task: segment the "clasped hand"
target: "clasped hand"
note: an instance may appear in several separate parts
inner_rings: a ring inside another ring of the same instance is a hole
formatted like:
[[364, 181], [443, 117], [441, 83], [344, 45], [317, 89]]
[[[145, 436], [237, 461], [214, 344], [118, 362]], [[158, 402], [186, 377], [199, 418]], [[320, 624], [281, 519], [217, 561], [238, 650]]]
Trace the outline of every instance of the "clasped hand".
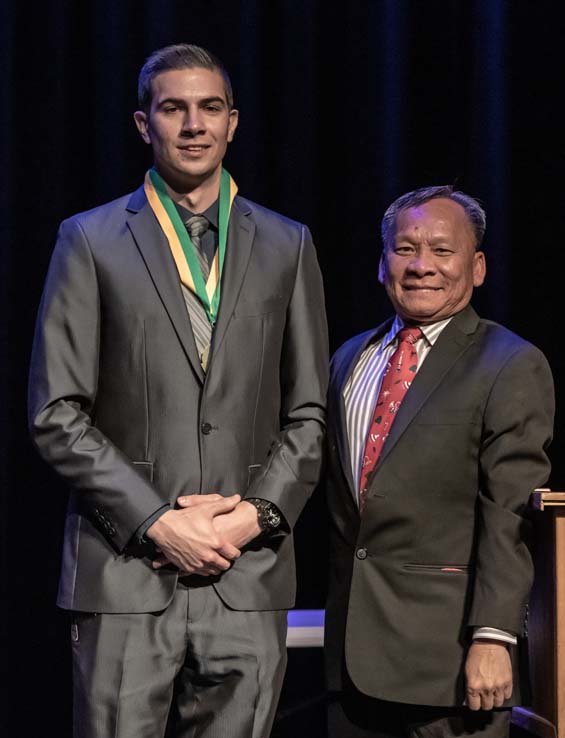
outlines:
[[181, 575], [197, 574], [202, 576], [217, 575], [230, 568], [232, 562], [240, 556], [240, 548], [262, 532], [257, 521], [257, 512], [253, 505], [242, 500], [238, 494], [226, 497], [216, 494], [208, 495], [190, 495], [177, 498], [180, 509], [167, 511], [149, 528], [146, 535], [156, 543], [159, 555], [152, 564], [155, 570], [167, 565], [175, 566]]

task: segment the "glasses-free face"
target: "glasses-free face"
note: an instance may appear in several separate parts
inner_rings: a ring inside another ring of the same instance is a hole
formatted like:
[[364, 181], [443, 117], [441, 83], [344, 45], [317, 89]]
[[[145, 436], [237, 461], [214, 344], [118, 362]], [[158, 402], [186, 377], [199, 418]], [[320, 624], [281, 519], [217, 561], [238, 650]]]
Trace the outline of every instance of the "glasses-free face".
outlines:
[[219, 180], [223, 160], [228, 144], [232, 141], [238, 120], [238, 112], [228, 107], [223, 78], [219, 72], [201, 68], [193, 68], [167, 71], [157, 75], [152, 82], [152, 97], [149, 112], [137, 111], [134, 116], [137, 127], [144, 141], [152, 146], [155, 165], [158, 171], [173, 189], [180, 192], [197, 187], [210, 178]]
[[396, 311], [405, 322], [419, 324], [432, 323], [449, 317], [460, 311], [469, 303], [474, 287], [482, 285], [485, 277], [486, 269], [484, 253], [475, 250], [475, 241], [473, 231], [463, 208], [457, 202], [444, 198], [438, 198], [399, 212], [393, 241], [385, 245], [379, 267], [379, 281], [383, 284]]

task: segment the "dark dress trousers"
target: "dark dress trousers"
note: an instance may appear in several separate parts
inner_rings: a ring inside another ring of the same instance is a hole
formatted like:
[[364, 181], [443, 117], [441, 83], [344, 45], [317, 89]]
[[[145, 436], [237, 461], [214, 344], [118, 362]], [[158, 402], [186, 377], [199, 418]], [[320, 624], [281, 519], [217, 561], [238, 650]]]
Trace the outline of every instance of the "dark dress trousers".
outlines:
[[[39, 313], [31, 367], [29, 408], [31, 435], [39, 451], [68, 484], [70, 491], [58, 605], [73, 611], [105, 613], [147, 613], [165, 610], [175, 595], [178, 576], [172, 571], [151, 569], [150, 549], [137, 540], [136, 531], [156, 510], [184, 494], [201, 493], [238, 494], [273, 501], [291, 531], [318, 478], [325, 417], [327, 374], [327, 337], [322, 282], [309, 229], [237, 196], [230, 217], [219, 313], [206, 376], [202, 371], [175, 264], [164, 236], [141, 188], [130, 196], [71, 218], [61, 225]], [[294, 605], [295, 580], [292, 532], [254, 540], [226, 574], [210, 580], [225, 607], [241, 611], [281, 610]]]
[[[548, 479], [549, 465], [545, 450], [551, 439], [554, 404], [552, 377], [547, 362], [538, 349], [496, 323], [480, 319], [470, 305], [451, 320], [427, 355], [402, 403], [372, 478], [361, 517], [355, 500], [342, 391], [364, 348], [387, 332], [391, 322], [350, 340], [333, 356], [328, 411], [328, 489], [331, 524], [330, 582], [326, 618], [326, 658], [330, 689], [342, 688], [344, 672], [361, 694], [382, 700], [415, 705], [461, 706], [464, 699], [464, 662], [474, 626], [491, 626], [522, 636], [533, 569], [528, 545], [529, 529], [526, 512], [530, 493]], [[520, 687], [516, 678], [511, 704], [520, 701]]]

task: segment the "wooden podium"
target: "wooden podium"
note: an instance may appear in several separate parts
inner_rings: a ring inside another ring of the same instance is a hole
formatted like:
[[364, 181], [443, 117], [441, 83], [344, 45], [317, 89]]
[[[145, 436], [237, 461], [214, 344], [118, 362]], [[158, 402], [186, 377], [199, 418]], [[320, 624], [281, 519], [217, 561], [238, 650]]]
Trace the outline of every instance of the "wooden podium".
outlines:
[[532, 505], [534, 509], [534, 557], [536, 573], [530, 601], [528, 624], [530, 663], [533, 696], [532, 709], [518, 708], [513, 709], [513, 722], [541, 738], [565, 738], [565, 492], [555, 492], [540, 488], [532, 495]]

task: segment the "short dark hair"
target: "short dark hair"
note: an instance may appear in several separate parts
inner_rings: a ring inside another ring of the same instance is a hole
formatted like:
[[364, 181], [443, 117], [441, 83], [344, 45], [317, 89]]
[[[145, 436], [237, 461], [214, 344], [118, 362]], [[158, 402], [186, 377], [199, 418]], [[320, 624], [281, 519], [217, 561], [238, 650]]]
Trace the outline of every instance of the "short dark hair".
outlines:
[[486, 228], [486, 214], [479, 201], [464, 193], [456, 190], [449, 185], [420, 188], [405, 194], [395, 200], [386, 211], [383, 217], [381, 225], [381, 234], [385, 249], [394, 236], [398, 214], [402, 210], [418, 206], [432, 199], [443, 198], [452, 200], [463, 207], [473, 231], [475, 238], [475, 248], [479, 249], [483, 239]]
[[228, 73], [219, 59], [209, 51], [199, 46], [183, 43], [168, 46], [154, 51], [146, 60], [140, 71], [138, 81], [138, 104], [141, 110], [148, 112], [150, 108], [152, 96], [152, 80], [161, 73], [172, 70], [202, 68], [219, 72], [223, 78], [226, 97], [229, 110], [233, 109], [234, 100], [232, 86]]

